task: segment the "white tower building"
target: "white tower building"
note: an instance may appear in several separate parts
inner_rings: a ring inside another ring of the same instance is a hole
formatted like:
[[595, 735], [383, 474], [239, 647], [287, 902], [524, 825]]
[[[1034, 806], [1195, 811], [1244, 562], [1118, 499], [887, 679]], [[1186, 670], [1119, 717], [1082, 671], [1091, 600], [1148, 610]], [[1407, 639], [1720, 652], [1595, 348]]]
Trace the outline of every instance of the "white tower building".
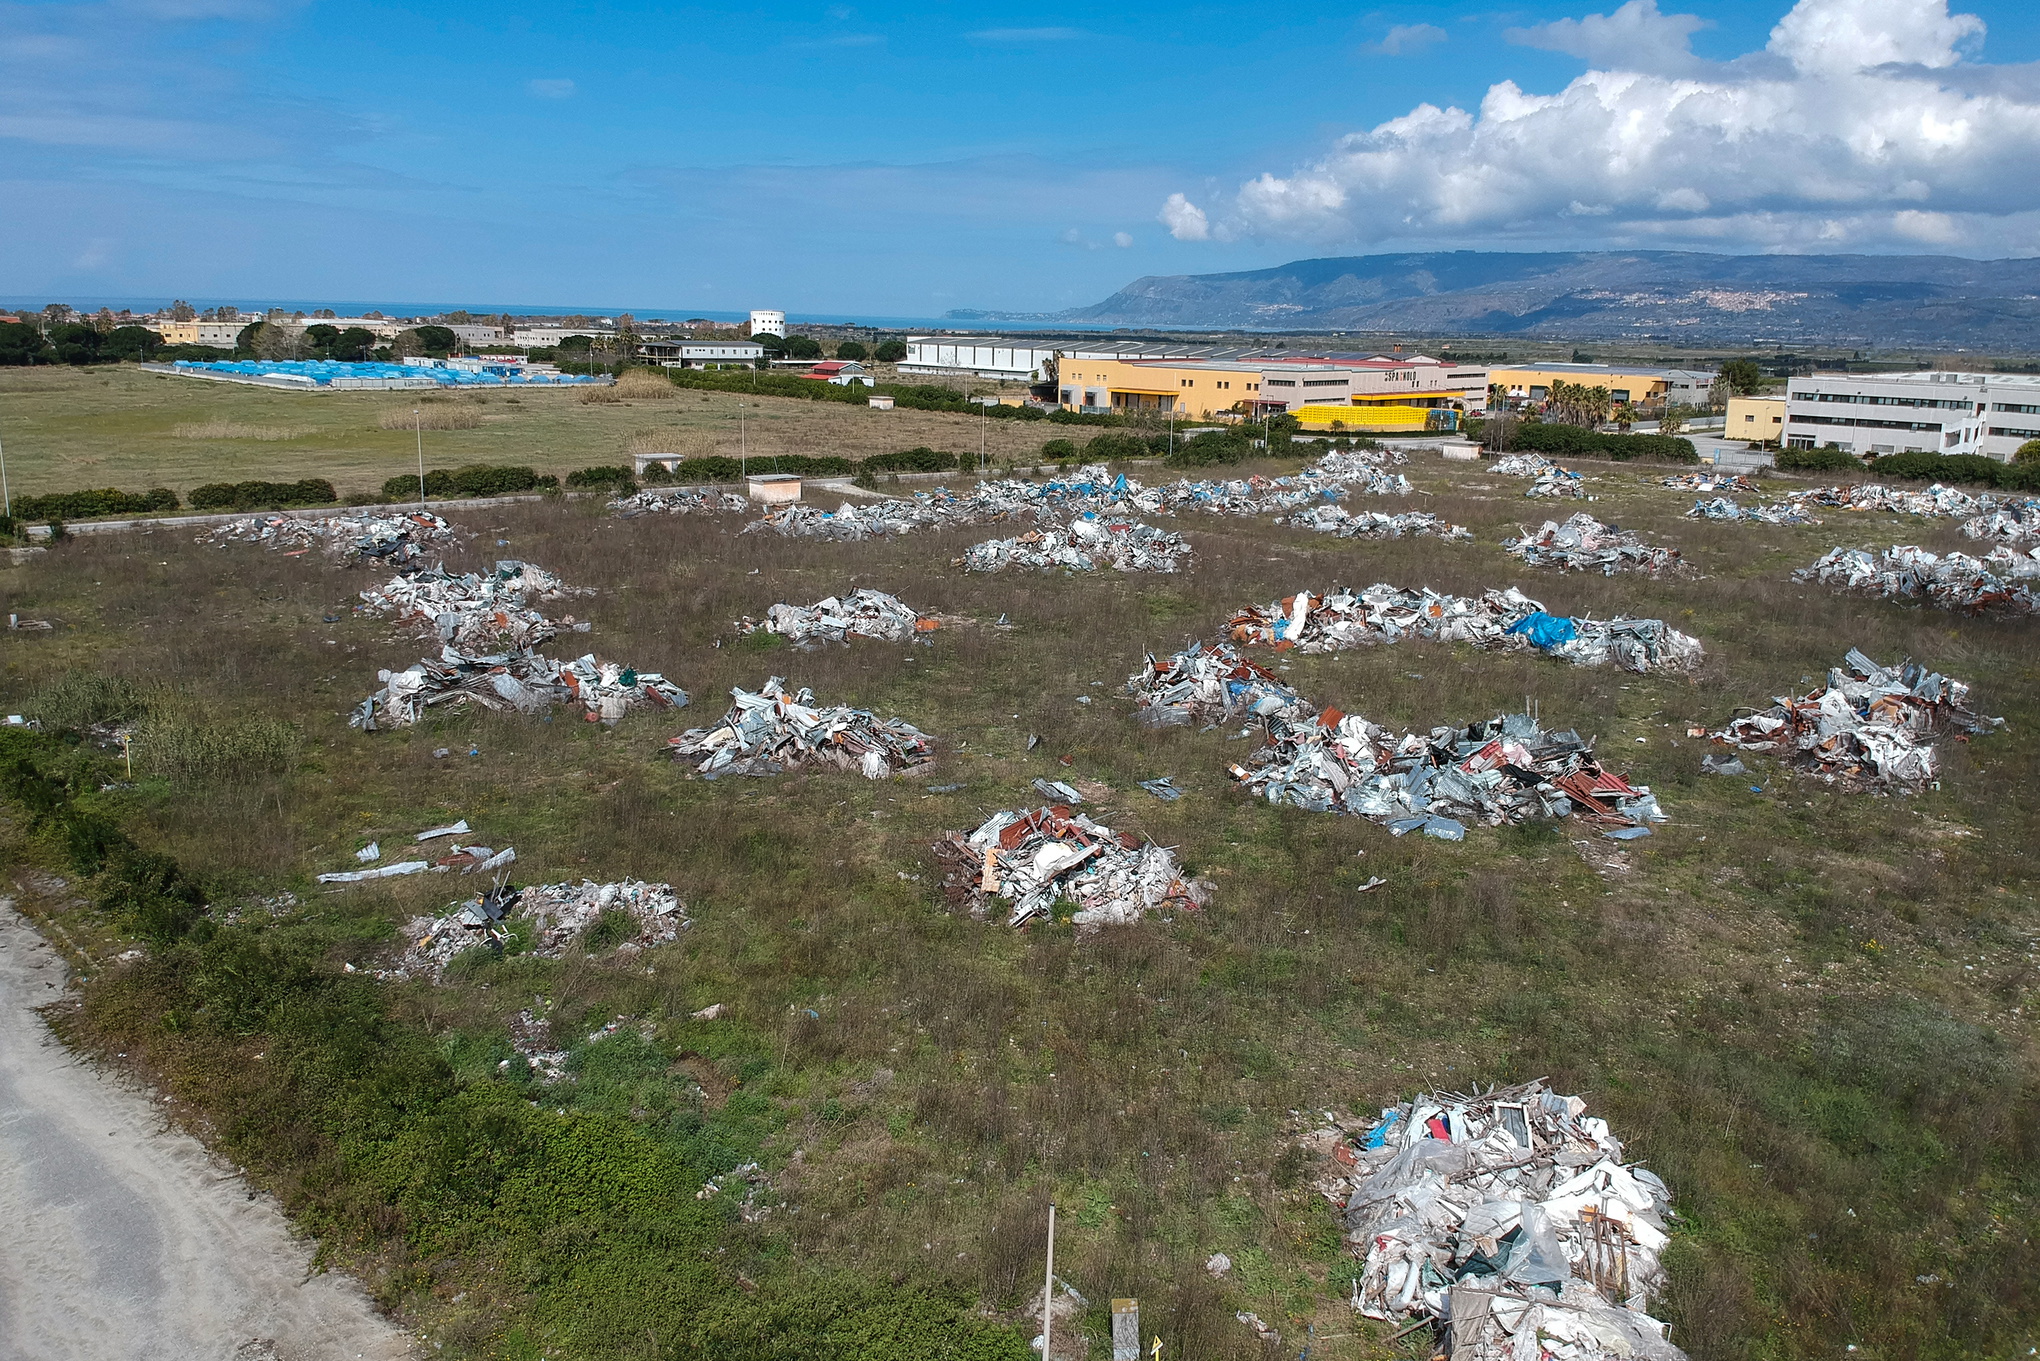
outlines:
[[786, 320], [784, 311], [753, 309], [750, 313], [750, 333], [753, 337], [768, 333], [784, 338], [786, 334]]

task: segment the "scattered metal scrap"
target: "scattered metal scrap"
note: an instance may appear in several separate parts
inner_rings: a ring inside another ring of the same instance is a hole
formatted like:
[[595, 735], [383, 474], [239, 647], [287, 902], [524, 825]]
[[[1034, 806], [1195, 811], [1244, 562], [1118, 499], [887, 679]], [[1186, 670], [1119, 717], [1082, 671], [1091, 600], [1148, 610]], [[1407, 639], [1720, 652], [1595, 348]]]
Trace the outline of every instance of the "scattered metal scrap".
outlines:
[[2015, 505], [2030, 503], [2028, 498], [1998, 496], [1988, 493], [1971, 494], [1936, 482], [1924, 491], [1912, 491], [1868, 483], [1822, 487], [1790, 493], [1787, 498], [1796, 504], [1854, 511], [1879, 511], [1935, 517], [1974, 517]]
[[1127, 689], [1134, 696], [1139, 721], [1150, 727], [1186, 725], [1201, 721], [1214, 725], [1241, 718], [1259, 722], [1292, 710], [1307, 714], [1311, 706], [1271, 671], [1247, 658], [1237, 647], [1223, 643], [1208, 647], [1198, 643], [1164, 661], [1149, 653], [1143, 670], [1129, 680]]
[[467, 949], [482, 946], [500, 950], [507, 943], [513, 918], [530, 922], [529, 955], [548, 958], [559, 957], [607, 912], [627, 913], [635, 928], [634, 934], [616, 945], [617, 953], [625, 954], [672, 941], [690, 923], [683, 904], [669, 884], [627, 880], [607, 883], [588, 881], [516, 888], [499, 885], [452, 907], [444, 916], [413, 918], [406, 929], [410, 943], [394, 967], [376, 972], [378, 978], [440, 977], [451, 960]]
[[1065, 526], [1033, 530], [1020, 536], [977, 543], [952, 564], [973, 572], [995, 572], [1010, 566], [1045, 569], [1062, 568], [1073, 571], [1091, 571], [1102, 565], [1119, 571], [1174, 572], [1192, 550], [1181, 535], [1133, 520], [1118, 517], [1100, 518], [1088, 512]]
[[1538, 476], [1524, 494], [1526, 498], [1551, 498], [1593, 500], [1586, 490], [1584, 477], [1576, 471], [1554, 466]]
[[552, 638], [562, 625], [583, 632], [570, 615], [556, 622], [530, 606], [532, 600], [550, 601], [593, 593], [589, 589], [568, 587], [558, 577], [531, 564], [515, 560], [499, 560], [493, 573], [451, 574], [440, 566], [398, 574], [384, 585], [360, 592], [362, 612], [375, 616], [393, 616], [397, 621], [416, 624], [446, 645], [466, 653], [477, 654], [529, 648]]
[[[505, 869], [518, 858], [513, 846], [500, 850], [487, 846], [450, 841], [442, 855], [435, 847], [431, 853], [438, 858], [396, 861], [378, 865], [382, 852], [377, 841], [355, 851], [355, 860], [372, 868], [341, 872], [322, 873], [316, 877], [319, 883], [351, 883], [430, 872], [492, 872]], [[429, 829], [415, 835], [414, 842], [419, 845], [444, 838], [466, 836], [471, 830], [466, 820], [462, 819], [452, 824]]]
[[1556, 1095], [1539, 1082], [1466, 1094], [1437, 1092], [1389, 1109], [1354, 1145], [1342, 1131], [1328, 1131], [1337, 1163], [1353, 1168], [1344, 1207], [1348, 1248], [1365, 1262], [1352, 1294], [1355, 1311], [1376, 1320], [1417, 1319], [1447, 1330], [1453, 1361], [1614, 1361], [1685, 1361], [1666, 1339], [1667, 1327], [1646, 1312], [1666, 1283], [1660, 1260], [1674, 1216], [1669, 1189], [1653, 1172], [1625, 1161], [1622, 1144], [1580, 1098]]
[[1538, 478], [1558, 465], [1541, 455], [1534, 453], [1516, 453], [1495, 460], [1487, 466], [1486, 471], [1494, 474]]
[[901, 643], [938, 628], [941, 622], [933, 616], [922, 616], [891, 594], [869, 589], [857, 589], [842, 597], [832, 596], [807, 607], [781, 603], [771, 606], [762, 625], [747, 617], [737, 622], [737, 632], [748, 635], [761, 629], [799, 643], [812, 639], [841, 643], [854, 636]]
[[2001, 508], [1970, 518], [1960, 528], [1966, 537], [2013, 543], [2040, 538], [2040, 500], [2029, 500], [2021, 504]]
[[868, 711], [842, 706], [817, 706], [809, 689], [788, 694], [782, 678], [772, 676], [758, 692], [732, 689], [733, 705], [716, 726], [688, 730], [668, 743], [678, 758], [701, 758], [695, 771], [709, 779], [725, 774], [771, 776], [799, 767], [854, 769], [877, 781], [932, 759], [932, 739], [898, 718], [880, 720]]
[[1590, 744], [1571, 731], [1545, 732], [1529, 714], [1506, 715], [1462, 728], [1438, 727], [1425, 734], [1395, 734], [1358, 716], [1329, 709], [1299, 717], [1275, 716], [1267, 719], [1268, 741], [1242, 764], [1229, 767], [1234, 778], [1260, 797], [1314, 811], [1341, 811], [1365, 817], [1398, 835], [1417, 830], [1441, 839], [1462, 840], [1468, 823], [1492, 826], [1574, 815], [1604, 828], [1633, 829], [1666, 818], [1647, 786], [1633, 785], [1599, 765]]
[[414, 725], [430, 709], [441, 705], [474, 703], [496, 712], [540, 713], [554, 705], [579, 700], [591, 719], [614, 725], [631, 707], [678, 708], [689, 703], [688, 694], [656, 672], [641, 672], [617, 663], [600, 661], [591, 653], [570, 662], [553, 661], [530, 649], [477, 657], [448, 647], [439, 660], [423, 659], [404, 671], [380, 670], [381, 689], [359, 703], [350, 718], [350, 725], [367, 732]]
[[994, 897], [1010, 903], [1008, 925], [1019, 926], [1037, 916], [1049, 916], [1058, 900], [1076, 904], [1072, 919], [1079, 926], [1132, 923], [1148, 912], [1200, 907], [1209, 901], [1209, 886], [1185, 879], [1172, 850], [1112, 830], [1061, 804], [1029, 810], [997, 812], [972, 833], [948, 832], [932, 849], [944, 872], [943, 887], [952, 905], [967, 905], [974, 916], [983, 917]]
[[1863, 593], [1889, 599], [1924, 599], [1944, 609], [2029, 615], [2040, 612], [2040, 594], [2032, 583], [2040, 577], [2040, 548], [2023, 550], [2001, 545], [1981, 559], [1954, 550], [1942, 556], [1915, 545], [1895, 545], [1876, 555], [1866, 549], [1833, 548], [1810, 567], [1793, 572], [1795, 580], [1816, 581], [1836, 589]]
[[1450, 540], [1472, 540], [1474, 536], [1468, 528], [1447, 522], [1428, 512], [1408, 512], [1392, 515], [1366, 510], [1351, 514], [1338, 504], [1320, 504], [1278, 519], [1277, 523], [1334, 534], [1343, 538], [1393, 539], [1409, 536], [1434, 536]]
[[319, 547], [330, 557], [351, 562], [367, 559], [399, 565], [458, 542], [458, 531], [440, 516], [421, 510], [384, 515], [297, 517], [282, 515], [257, 515], [216, 527], [197, 538], [200, 544], [223, 546], [232, 543], [260, 543], [270, 549], [295, 554]]
[[1744, 521], [1774, 524], [1820, 524], [1805, 511], [1804, 504], [1788, 500], [1742, 507], [1736, 500], [1725, 497], [1717, 497], [1711, 500], [1699, 501], [1686, 513], [1686, 517], [1728, 522]]
[[1981, 717], [1969, 706], [1969, 686], [1906, 660], [1897, 667], [1883, 668], [1857, 649], [1849, 651], [1842, 667], [1830, 669], [1826, 685], [1798, 698], [1777, 697], [1772, 708], [1739, 717], [1711, 738], [1747, 751], [1786, 753], [1800, 767], [1829, 784], [1852, 790], [1909, 792], [1936, 778], [1937, 759], [1931, 736], [1952, 729], [1969, 735], [1993, 732], [2004, 720]]
[[1729, 492], [1753, 494], [1760, 492], [1758, 484], [1748, 476], [1740, 474], [1726, 474], [1714, 471], [1703, 471], [1665, 477], [1661, 484], [1668, 488], [1696, 492]]
[[1310, 653], [1332, 652], [1366, 644], [1399, 642], [1411, 637], [1465, 643], [1484, 649], [1523, 650], [1533, 647], [1579, 665], [1615, 664], [1632, 672], [1690, 670], [1705, 654], [1699, 641], [1659, 620], [1619, 617], [1613, 620], [1557, 617], [1516, 588], [1487, 592], [1477, 598], [1401, 589], [1380, 582], [1359, 593], [1338, 588], [1322, 595], [1306, 592], [1237, 613], [1225, 628], [1232, 642]]
[[608, 507], [622, 518], [627, 519], [650, 513], [682, 514], [708, 512], [742, 512], [751, 509], [751, 503], [742, 495], [704, 487], [692, 487], [667, 491], [645, 490], [612, 499]]
[[1504, 540], [1503, 549], [1531, 565], [1555, 567], [1562, 571], [1599, 570], [1604, 576], [1633, 569], [1654, 577], [1686, 569], [1678, 550], [1644, 543], [1636, 534], [1602, 523], [1586, 512], [1578, 512], [1562, 524], [1547, 520], [1539, 531], [1523, 531], [1518, 538]]

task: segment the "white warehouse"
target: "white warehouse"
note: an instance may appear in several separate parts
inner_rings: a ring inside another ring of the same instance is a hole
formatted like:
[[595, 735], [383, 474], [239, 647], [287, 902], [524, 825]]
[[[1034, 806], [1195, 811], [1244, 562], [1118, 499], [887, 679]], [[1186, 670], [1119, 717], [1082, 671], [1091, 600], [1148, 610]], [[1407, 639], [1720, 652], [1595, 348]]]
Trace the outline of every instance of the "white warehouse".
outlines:
[[897, 365], [900, 373], [964, 375], [1015, 382], [1038, 383], [1048, 380], [1059, 348], [1052, 344], [1020, 342], [1005, 336], [923, 336], [907, 338], [907, 356]]
[[2007, 462], [2023, 442], [2040, 437], [2040, 375], [1926, 371], [1872, 376], [1816, 375], [1789, 380], [1784, 433], [1785, 447], [1811, 448], [1831, 443], [1860, 456], [1907, 452], [1979, 454]]

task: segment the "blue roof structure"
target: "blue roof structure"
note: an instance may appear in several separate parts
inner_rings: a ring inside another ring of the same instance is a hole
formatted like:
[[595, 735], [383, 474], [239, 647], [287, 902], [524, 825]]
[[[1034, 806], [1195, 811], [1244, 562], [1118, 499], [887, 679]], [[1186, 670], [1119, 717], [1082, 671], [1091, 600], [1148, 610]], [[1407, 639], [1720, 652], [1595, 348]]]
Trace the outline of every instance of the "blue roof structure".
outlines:
[[429, 365], [376, 362], [227, 360], [213, 361], [178, 360], [172, 365], [173, 369], [209, 376], [295, 380], [313, 386], [379, 386], [393, 382], [426, 380], [443, 387], [536, 386], [584, 385], [609, 381], [606, 376], [569, 375], [548, 371], [532, 372], [525, 365], [466, 361], [457, 367], [442, 362]]

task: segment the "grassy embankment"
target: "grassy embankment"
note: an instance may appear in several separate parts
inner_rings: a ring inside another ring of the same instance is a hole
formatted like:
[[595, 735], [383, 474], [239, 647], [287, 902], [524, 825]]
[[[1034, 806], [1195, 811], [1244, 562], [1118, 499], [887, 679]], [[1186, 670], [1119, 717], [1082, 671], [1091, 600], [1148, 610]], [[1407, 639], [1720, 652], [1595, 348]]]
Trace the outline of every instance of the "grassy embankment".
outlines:
[[[590, 404], [571, 391], [514, 390], [453, 394], [359, 393], [303, 394], [146, 373], [129, 365], [88, 369], [0, 368], [0, 435], [6, 442], [10, 488], [18, 496], [110, 486], [132, 491], [166, 485], [182, 495], [201, 483], [324, 477], [341, 492], [378, 490], [386, 478], [416, 469], [416, 445], [409, 418], [414, 405], [426, 412], [425, 455], [428, 467], [451, 468], [474, 463], [525, 464], [558, 476], [585, 466], [624, 462], [635, 445], [694, 456], [713, 454], [835, 454], [855, 458], [919, 446], [977, 453], [981, 432], [994, 461], [1033, 457], [1044, 440], [1067, 432], [1057, 428], [902, 409], [883, 412], [843, 405], [676, 389], [670, 395]], [[433, 417], [444, 423], [475, 421], [469, 428], [433, 429]]]
[[[204, 879], [236, 924], [124, 966], [118, 917], [73, 898], [63, 847], [15, 828], [7, 846], [27, 903], [92, 962], [73, 1041], [132, 1062], [450, 1355], [551, 1356], [930, 1356], [929, 1330], [1012, 1323], [957, 1354], [1023, 1355], [1046, 1198], [1065, 1207], [1059, 1272], [1093, 1302], [1083, 1321], [1097, 1356], [1107, 1298], [1132, 1293], [1178, 1357], [1255, 1356], [1242, 1307], [1336, 1359], [1395, 1352], [1342, 1304], [1353, 1265], [1287, 1136], [1328, 1107], [1364, 1112], [1420, 1088], [1545, 1076], [1587, 1098], [1675, 1189], [1683, 1216], [1664, 1313], [1696, 1358], [2008, 1356], [2035, 1341], [2037, 1112], [2031, 1047], [2033, 795], [2040, 679], [2032, 628], [1837, 597], [1785, 576], [1832, 543], [1959, 540], [1888, 516], [1837, 516], [1820, 529], [1691, 523], [1649, 470], [1594, 469], [1600, 516], [1664, 534], [1705, 573], [1698, 580], [1570, 579], [1520, 568], [1494, 545], [1514, 522], [1567, 513], [1477, 469], [1423, 467], [1424, 506], [1475, 528], [1479, 544], [1352, 545], [1257, 523], [1186, 518], [1198, 558], [1179, 578], [963, 577], [946, 564], [982, 531], [833, 547], [734, 534], [735, 521], [603, 518], [593, 505], [516, 506], [478, 518], [457, 566], [515, 554], [596, 589], [588, 647], [680, 680], [701, 723], [768, 674], [914, 721], [943, 740], [941, 764], [895, 785], [837, 776], [699, 783], [661, 755], [678, 722], [636, 714], [611, 733], [577, 721], [449, 717], [412, 733], [352, 734], [346, 707], [425, 648], [345, 609], [360, 574], [163, 536], [71, 542], [8, 580], [9, 606], [60, 626], [3, 643], [9, 712], [57, 677], [121, 675], [143, 689], [158, 725], [216, 732], [225, 753], [100, 794], [106, 763], [78, 753], [80, 798]], [[1367, 823], [1250, 803], [1223, 776], [1246, 745], [1221, 733], [1141, 732], [1115, 692], [1143, 654], [1211, 634], [1234, 607], [1308, 587], [1380, 580], [1468, 592], [1515, 583], [1559, 612], [1666, 616], [1711, 649], [1697, 677], [1648, 679], [1419, 643], [1286, 663], [1304, 693], [1386, 723], [1431, 727], [1538, 702], [1547, 722], [1596, 735], [1612, 766], [1657, 788], [1673, 822], [1623, 850], [1570, 826], [1472, 831], [1463, 845], [1395, 839]], [[435, 878], [333, 892], [308, 883], [360, 845], [463, 815], [491, 845], [516, 844], [523, 881], [639, 876], [673, 882], [695, 918], [679, 945], [645, 954], [470, 960], [441, 986], [367, 982], [407, 916], [443, 907], [461, 886]], [[1037, 774], [1101, 781], [1100, 820], [1154, 835], [1221, 887], [1210, 911], [1078, 939], [1065, 924], [1017, 934], [944, 911], [925, 850], [934, 835], [1024, 802]], [[1943, 787], [1911, 799], [1832, 795], [1755, 757], [1750, 780], [1702, 778], [1688, 727], [1802, 687], [1854, 645], [1887, 662], [1908, 654], [1976, 683], [1979, 706], [2011, 727], [1972, 744], [1944, 740]], [[870, 644], [805, 653], [730, 641], [729, 620], [860, 584], [969, 620], [916, 649]], [[540, 1090], [514, 1059], [508, 1027], [528, 1007], [573, 1051], [574, 1082]], [[770, 1176], [755, 1225], [695, 1188], [754, 1157]], [[226, 736], [279, 716], [298, 726], [295, 744]], [[1165, 772], [1191, 792], [1164, 805], [1132, 783]], [[1224, 1283], [1200, 1269], [1220, 1249], [1239, 1265]]]

